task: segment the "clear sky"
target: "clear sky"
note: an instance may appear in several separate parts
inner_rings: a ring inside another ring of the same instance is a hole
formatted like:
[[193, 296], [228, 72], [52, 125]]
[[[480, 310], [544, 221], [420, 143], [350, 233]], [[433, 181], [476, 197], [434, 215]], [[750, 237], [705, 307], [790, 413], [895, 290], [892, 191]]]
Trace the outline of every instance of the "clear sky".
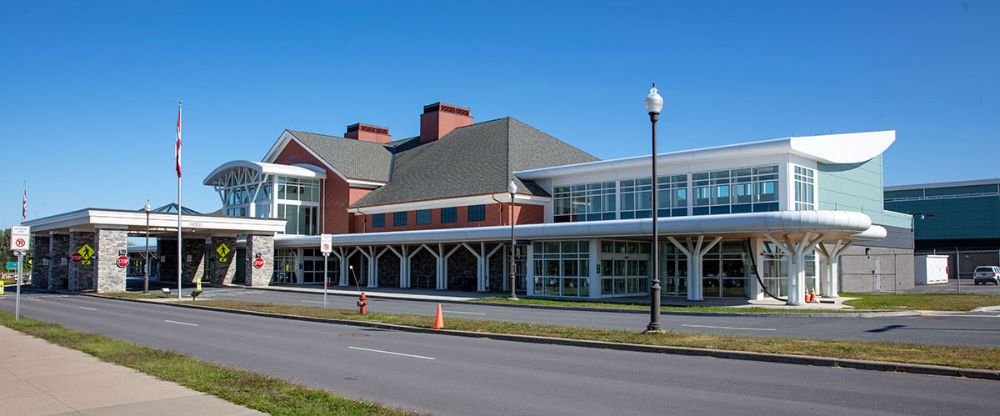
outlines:
[[156, 207], [176, 200], [172, 150], [178, 97], [184, 100], [185, 205], [208, 212], [221, 206], [215, 192], [200, 183], [215, 166], [233, 159], [260, 160], [285, 127], [342, 136], [347, 124], [360, 121], [389, 126], [395, 139], [417, 135], [422, 105], [441, 100], [470, 107], [477, 122], [511, 115], [604, 159], [648, 153], [648, 119], [642, 107], [650, 82], [656, 81], [665, 99], [659, 149], [665, 151], [787, 136], [888, 129], [897, 129], [897, 141], [885, 155], [885, 184], [1000, 177], [1000, 1], [666, 1], [620, 2], [599, 6], [594, 2], [353, 1], [349, 2], [145, 1], [0, 1], [0, 135], [2, 142], [0, 224], [19, 222], [22, 179], [29, 183], [29, 219], [86, 207], [140, 208], [148, 197]]

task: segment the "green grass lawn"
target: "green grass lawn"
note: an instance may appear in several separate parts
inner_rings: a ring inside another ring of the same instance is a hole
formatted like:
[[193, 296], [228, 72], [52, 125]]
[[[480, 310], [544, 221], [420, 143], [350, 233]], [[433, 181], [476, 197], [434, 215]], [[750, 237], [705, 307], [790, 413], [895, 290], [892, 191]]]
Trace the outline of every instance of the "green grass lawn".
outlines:
[[994, 306], [1000, 305], [1000, 295], [966, 294], [899, 294], [841, 293], [842, 297], [858, 297], [859, 299], [850, 300], [845, 302], [846, 305], [861, 309], [896, 310], [925, 310], [948, 311], [968, 311], [979, 307]]
[[323, 390], [313, 389], [297, 384], [250, 371], [226, 367], [191, 358], [177, 353], [149, 348], [99, 335], [80, 332], [49, 323], [23, 318], [16, 322], [11, 312], [0, 312], [0, 324], [59, 345], [79, 350], [105, 361], [131, 368], [161, 379], [178, 383], [194, 390], [210, 394], [233, 403], [275, 415], [417, 415], [418, 413], [390, 408], [375, 403], [359, 401], [342, 397]]
[[[796, 339], [670, 332], [654, 335], [641, 334], [636, 331], [582, 328], [523, 323], [475, 320], [448, 317], [445, 321], [446, 328], [465, 331], [552, 337], [634, 344], [705, 348], [752, 352], [818, 356], [835, 358], [886, 361], [904, 363], [940, 365], [967, 368], [1000, 370], [1000, 348], [987, 348], [960, 346], [944, 346], [882, 342]], [[431, 327], [433, 318], [426, 316], [370, 312], [366, 315], [359, 315], [355, 310], [329, 309], [308, 306], [286, 305], [258, 302], [223, 300], [197, 301], [198, 306], [204, 306], [320, 318], [353, 320], [385, 323], [425, 328]]]
[[[498, 304], [523, 305], [532, 305], [556, 307], [565, 307], [595, 309], [632, 310], [649, 311], [649, 304], [613, 302], [567, 300], [555, 299], [521, 298], [517, 300], [511, 300], [505, 297], [488, 297], [473, 300], [472, 302]], [[686, 306], [662, 305], [660, 311], [667, 312], [727, 313], [846, 313], [857, 313], [859, 309], [847, 310], [817, 309], [783, 308], [745, 307], [719, 306], [700, 306], [696, 305]]]

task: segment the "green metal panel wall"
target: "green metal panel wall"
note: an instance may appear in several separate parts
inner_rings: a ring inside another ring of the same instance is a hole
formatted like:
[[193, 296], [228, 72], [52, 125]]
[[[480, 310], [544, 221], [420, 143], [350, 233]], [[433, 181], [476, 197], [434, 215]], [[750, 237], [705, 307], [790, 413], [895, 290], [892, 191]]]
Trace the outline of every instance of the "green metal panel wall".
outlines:
[[866, 162], [854, 164], [818, 164], [819, 206], [820, 210], [837, 210], [861, 212], [869, 216], [875, 224], [909, 228], [911, 224], [909, 215], [886, 211], [883, 207], [883, 157], [880, 155]]
[[920, 240], [937, 239], [996, 238], [1000, 238], [1000, 197], [995, 196], [977, 197], [888, 202], [884, 203], [888, 209], [915, 214], [924, 214], [924, 219], [915, 218], [915, 238]]

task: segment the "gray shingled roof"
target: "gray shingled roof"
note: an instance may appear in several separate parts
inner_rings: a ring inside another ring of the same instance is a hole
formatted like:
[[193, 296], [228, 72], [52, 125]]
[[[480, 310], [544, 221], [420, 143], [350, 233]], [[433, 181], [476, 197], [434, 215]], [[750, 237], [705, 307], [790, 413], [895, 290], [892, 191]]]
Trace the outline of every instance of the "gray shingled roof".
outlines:
[[288, 130], [291, 134], [342, 174], [350, 179], [384, 182], [389, 181], [392, 159], [392, 153], [382, 144], [338, 137], [292, 130]]
[[[373, 191], [355, 203], [352, 207], [364, 207], [416, 201], [506, 192], [508, 181], [514, 171], [593, 161], [598, 160], [594, 156], [510, 117], [475, 124], [456, 129], [439, 140], [403, 150], [397, 148], [389, 183]], [[523, 182], [518, 179], [518, 186], [524, 193], [547, 196], [544, 190], [531, 181]]]

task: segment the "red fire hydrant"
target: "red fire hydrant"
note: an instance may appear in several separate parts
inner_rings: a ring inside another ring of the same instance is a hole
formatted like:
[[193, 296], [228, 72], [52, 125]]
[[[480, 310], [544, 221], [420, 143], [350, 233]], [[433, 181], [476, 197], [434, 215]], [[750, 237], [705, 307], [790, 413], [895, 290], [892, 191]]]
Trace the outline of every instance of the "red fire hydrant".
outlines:
[[368, 302], [366, 298], [366, 293], [362, 292], [357, 303], [357, 305], [359, 308], [359, 313], [363, 315], [367, 313], [367, 306]]

